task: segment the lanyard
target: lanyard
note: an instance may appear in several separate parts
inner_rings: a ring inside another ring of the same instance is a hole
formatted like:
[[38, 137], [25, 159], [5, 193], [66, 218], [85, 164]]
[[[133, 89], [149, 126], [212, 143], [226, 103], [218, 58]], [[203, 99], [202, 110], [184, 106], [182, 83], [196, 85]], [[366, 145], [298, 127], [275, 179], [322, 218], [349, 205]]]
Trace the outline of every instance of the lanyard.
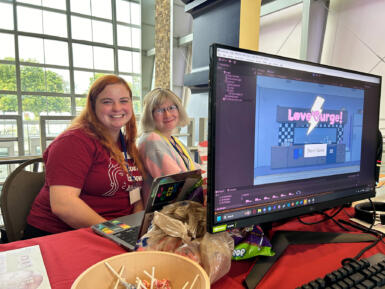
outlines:
[[121, 144], [123, 151], [125, 159], [127, 170], [128, 173], [133, 183], [134, 181], [135, 183], [135, 180], [130, 171], [128, 164], [128, 157], [126, 144], [124, 138], [124, 137], [121, 131], [120, 131], [119, 135]]
[[[178, 138], [174, 137], [172, 137], [176, 144], [178, 144], [182, 151], [182, 152], [180, 151], [176, 145], [171, 142], [170, 141], [170, 140], [158, 131], [156, 131], [156, 133], [163, 137], [168, 144], [175, 149], [180, 156], [184, 163], [188, 171], [189, 170], [194, 170], [195, 168], [194, 163], [191, 158], [189, 154], [186, 150], [182, 143], [180, 142]], [[185, 157], [186, 157], [188, 161], [186, 164]], [[190, 169], [189, 163], [191, 164], [191, 168]]]

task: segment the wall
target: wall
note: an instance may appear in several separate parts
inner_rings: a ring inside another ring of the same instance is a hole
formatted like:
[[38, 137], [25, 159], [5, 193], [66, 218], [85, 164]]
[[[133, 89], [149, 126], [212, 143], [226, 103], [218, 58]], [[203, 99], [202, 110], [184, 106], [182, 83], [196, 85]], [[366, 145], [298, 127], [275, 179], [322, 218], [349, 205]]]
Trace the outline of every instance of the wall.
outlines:
[[[385, 7], [385, 0], [331, 0], [330, 3], [322, 56], [321, 63], [369, 73], [381, 75], [384, 77], [382, 87], [382, 97], [385, 96], [385, 19], [384, 15]], [[260, 32], [260, 51], [296, 58], [299, 58], [300, 49], [301, 33], [302, 3], [287, 9], [271, 14], [265, 16], [261, 18]], [[380, 108], [380, 128], [385, 129], [385, 101], [383, 97]]]
[[188, 67], [189, 59], [189, 55], [188, 46], [178, 46], [179, 38], [189, 34], [192, 32], [192, 16], [189, 14], [184, 12], [184, 4], [179, 0], [174, 2], [173, 13], [173, 33], [174, 37], [173, 48], [173, 90], [177, 95], [181, 97], [185, 97], [183, 89], [183, 84], [184, 76], [186, 73], [186, 64]]

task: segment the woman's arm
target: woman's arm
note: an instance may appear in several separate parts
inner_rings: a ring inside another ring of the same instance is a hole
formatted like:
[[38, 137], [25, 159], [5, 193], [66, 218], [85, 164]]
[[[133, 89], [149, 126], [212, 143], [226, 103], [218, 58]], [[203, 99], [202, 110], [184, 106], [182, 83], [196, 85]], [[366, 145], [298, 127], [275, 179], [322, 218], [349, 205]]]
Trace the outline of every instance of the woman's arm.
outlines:
[[86, 227], [106, 221], [106, 219], [101, 216], [97, 213], [91, 208], [82, 200], [79, 197], [81, 190], [77, 188], [69, 186], [58, 185], [54, 185], [49, 187], [50, 195], [50, 203], [52, 212], [60, 219], [71, 227], [76, 229], [79, 228]]

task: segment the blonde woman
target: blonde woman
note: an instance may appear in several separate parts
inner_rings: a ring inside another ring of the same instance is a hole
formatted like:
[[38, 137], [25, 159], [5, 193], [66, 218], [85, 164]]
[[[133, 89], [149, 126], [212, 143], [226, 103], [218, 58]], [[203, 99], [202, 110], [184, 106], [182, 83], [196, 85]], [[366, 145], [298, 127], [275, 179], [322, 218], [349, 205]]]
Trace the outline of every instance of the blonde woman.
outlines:
[[143, 133], [139, 139], [138, 146], [141, 159], [146, 171], [150, 177], [147, 185], [151, 184], [153, 178], [161, 176], [199, 169], [199, 164], [195, 163], [191, 153], [178, 138], [173, 135], [177, 127], [182, 127], [187, 125], [189, 121], [187, 114], [178, 96], [169, 89], [157, 88], [147, 94], [144, 99], [144, 107], [141, 122], [141, 129]]

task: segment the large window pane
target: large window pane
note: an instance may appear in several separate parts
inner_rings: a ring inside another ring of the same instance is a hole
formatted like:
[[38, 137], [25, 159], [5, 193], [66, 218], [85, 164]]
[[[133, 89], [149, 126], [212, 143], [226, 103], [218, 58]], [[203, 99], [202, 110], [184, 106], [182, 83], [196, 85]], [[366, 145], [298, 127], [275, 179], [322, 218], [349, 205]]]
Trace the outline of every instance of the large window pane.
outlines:
[[75, 67], [88, 68], [93, 68], [93, 51], [92, 46], [85, 45], [79, 44], [73, 44], [73, 51], [74, 65]]
[[66, 4], [65, 0], [18, 0], [18, 2], [26, 3], [40, 6], [43, 5], [44, 7], [48, 7], [53, 8], [66, 10]]
[[79, 115], [86, 105], [86, 98], [84, 97], [77, 97], [75, 98], [76, 110], [76, 115]]
[[141, 46], [141, 30], [137, 28], [132, 28], [132, 47], [135, 48], [140, 48]]
[[63, 37], [67, 37], [67, 26], [66, 15], [61, 13], [57, 13], [48, 11], [44, 11], [43, 13], [44, 23], [44, 34], [52, 35], [57, 36]]
[[12, 4], [4, 3], [0, 3], [0, 28], [12, 30], [10, 29], [14, 29], [13, 20], [13, 9]]
[[20, 66], [21, 82], [21, 91], [46, 92], [69, 92], [68, 84], [69, 82], [69, 71], [64, 69], [45, 69], [41, 67], [27, 66]]
[[113, 49], [100, 47], [94, 47], [94, 63], [95, 69], [108, 70], [113, 70], [114, 68], [114, 64]]
[[35, 5], [39, 5], [40, 7], [41, 3], [41, 0], [18, 0], [18, 2], [26, 3]]
[[94, 73], [90, 72], [79, 71], [75, 71], [74, 73], [75, 89], [75, 93], [78, 94], [85, 94], [87, 93], [91, 83], [93, 82], [94, 77]]
[[[28, 155], [39, 155], [42, 153], [41, 150], [40, 133], [39, 120], [36, 118], [31, 114], [31, 116], [26, 114], [24, 115], [23, 116], [23, 123], [24, 137], [25, 143], [24, 141], [25, 154]], [[34, 118], [33, 119], [30, 117], [32, 116]]]
[[37, 33], [43, 33], [42, 22], [42, 10], [33, 8], [23, 7], [19, 6], [20, 7], [17, 7], [18, 18], [17, 16], [18, 25], [18, 29], [22, 31]]
[[131, 47], [132, 45], [132, 40], [131, 27], [124, 26], [122, 25], [118, 25], [117, 28], [117, 37], [118, 45], [121, 46]]
[[133, 106], [135, 114], [141, 114], [142, 112], [141, 101], [136, 99], [134, 99], [141, 95], [140, 94], [141, 85], [140, 81], [140, 77], [132, 76], [128, 75], [124, 75], [120, 74], [119, 76], [126, 80], [126, 81], [129, 85], [131, 89], [133, 98], [134, 98], [133, 102]]
[[63, 69], [56, 69], [48, 68], [50, 69], [46, 69], [46, 82], [47, 92], [68, 93], [70, 92], [70, 83], [69, 70]]
[[45, 63], [47, 64], [62, 65], [67, 66], [69, 65], [68, 52], [68, 45], [66, 42], [51, 40], [45, 40], [44, 42], [45, 54]]
[[69, 115], [71, 110], [70, 107], [70, 97], [62, 97], [33, 95], [31, 96], [22, 96], [22, 101], [23, 111], [30, 112], [32, 115], [32, 120], [35, 119], [35, 120], [39, 118], [39, 115], [54, 115], [59, 113], [63, 115]]
[[46, 91], [45, 80], [45, 73], [44, 68], [40, 67], [25, 66], [21, 66], [20, 70], [21, 74], [21, 90], [23, 91], [42, 92]]
[[119, 76], [123, 78], [128, 84], [130, 87], [132, 91], [133, 88], [133, 77], [130, 75], [124, 75], [120, 74]]
[[40, 115], [43, 110], [44, 112], [44, 107], [46, 106], [46, 102], [45, 97], [41, 96], [22, 96], [22, 101], [23, 117], [29, 120], [38, 120]]
[[142, 113], [141, 102], [140, 100], [134, 100], [133, 103], [134, 113], [136, 114], [140, 114]]
[[72, 29], [72, 35], [73, 39], [85, 40], [92, 41], [92, 28], [91, 19], [84, 18], [82, 17], [72, 16], [71, 18], [72, 26], [77, 28], [76, 29]]
[[29, 136], [25, 137], [25, 146], [27, 146], [27, 148], [25, 148], [25, 154], [28, 155], [32, 155], [37, 156], [35, 155], [40, 155], [43, 153], [41, 147], [41, 142], [40, 135], [38, 136]]
[[17, 137], [17, 123], [15, 119], [0, 119], [0, 138], [2, 137], [4, 138]]
[[139, 76], [134, 76], [133, 79], [133, 84], [132, 88], [133, 94], [134, 96], [139, 97], [141, 96], [141, 77]]
[[1, 42], [0, 49], [0, 59], [10, 58], [12, 59], [16, 58], [15, 57], [14, 36], [11, 34], [0, 33], [0, 44]]
[[141, 78], [138, 76], [124, 75], [120, 74], [119, 76], [125, 79], [127, 83], [128, 83], [130, 87], [134, 98], [136, 97], [140, 97], [141, 95]]
[[4, 90], [15, 91], [17, 90], [16, 81], [16, 69], [15, 65], [9, 64], [1, 64], [0, 62], [0, 90]]
[[55, 137], [59, 135], [61, 133], [67, 128], [68, 128], [71, 123], [71, 120], [63, 120], [57, 119], [59, 120], [47, 120], [46, 123], [46, 135], [49, 137]]
[[111, 9], [111, 0], [91, 0], [92, 4], [92, 15], [95, 16], [103, 18], [111, 19], [111, 14], [112, 16]]
[[[18, 145], [16, 141], [8, 141], [4, 142], [0, 142], [0, 157], [4, 157], [17, 156], [18, 154]], [[15, 167], [17, 165], [0, 165], [0, 182], [4, 182], [9, 174]], [[0, 131], [1, 129], [1, 123], [0, 125]], [[1, 140], [1, 135], [0, 138]], [[0, 188], [1, 190], [1, 185]]]
[[140, 4], [131, 2], [130, 4], [131, 8], [131, 22], [132, 24], [141, 25], [141, 11]]
[[130, 8], [130, 2], [122, 0], [117, 0], [116, 3], [116, 8], [117, 20], [121, 22], [131, 23]]
[[69, 86], [68, 88], [69, 78], [69, 71], [62, 69], [45, 69], [41, 67], [25, 66], [21, 66], [21, 87], [22, 91], [43, 92], [59, 92], [57, 93], [69, 92]]
[[96, 42], [111, 44], [113, 43], [113, 37], [112, 24], [107, 22], [97, 21], [93, 20], [92, 24], [93, 36], [93, 41]]
[[[5, 142], [0, 142], [0, 157], [5, 157], [16, 156], [18, 148], [17, 147], [17, 142], [15, 141], [7, 141]], [[1, 165], [0, 168], [0, 180], [1, 182], [5, 181], [6, 176], [9, 174], [9, 171], [7, 171], [7, 165]], [[1, 136], [0, 138], [1, 140]], [[5, 169], [5, 173], [4, 171]]]
[[[42, 0], [43, 6], [53, 8], [65, 10], [66, 8], [66, 0]], [[83, 1], [79, 1], [77, 2], [81, 2]]]
[[133, 72], [132, 61], [132, 52], [130, 51], [126, 51], [120, 50], [118, 51], [119, 67], [119, 71], [124, 72], [129, 72], [129, 73]]
[[91, 15], [91, 5], [90, 0], [81, 0], [83, 1], [75, 0], [71, 0], [71, 4], [70, 2], [71, 7], [71, 11], [87, 15]]
[[39, 63], [44, 63], [44, 48], [43, 39], [39, 38], [27, 37], [23, 36], [19, 36], [19, 53], [20, 61], [25, 61]]
[[133, 72], [135, 73], [139, 73], [137, 74], [141, 73], [141, 54], [138, 52], [133, 52]]
[[[0, 155], [19, 155], [19, 145], [23, 146], [26, 155], [41, 155], [39, 124], [40, 115], [70, 115], [72, 111], [71, 103], [75, 102], [75, 113], [79, 115], [86, 103], [86, 96], [89, 88], [96, 78], [106, 73], [118, 73], [128, 81], [133, 93], [133, 102], [135, 113], [141, 113], [141, 94], [140, 87], [141, 75], [140, 52], [133, 52], [128, 50], [141, 50], [141, 6], [140, 1], [118, 0], [0, 0], [0, 91], [7, 92], [0, 95], [0, 115], [22, 115], [24, 134], [24, 143], [12, 142], [6, 143], [0, 141]], [[13, 129], [5, 126], [0, 119], [0, 139], [5, 132]], [[51, 129], [63, 131], [56, 122]], [[67, 40], [69, 26], [71, 30], [72, 40]], [[119, 25], [112, 21], [112, 15], [116, 15]], [[14, 135], [16, 136], [16, 121], [13, 121]], [[69, 55], [73, 55], [71, 68]], [[73, 82], [69, 81], [72, 73], [74, 77]], [[67, 11], [67, 2], [72, 10]], [[119, 52], [116, 46], [123, 47]], [[116, 32], [117, 38], [114, 44], [114, 37]], [[116, 7], [116, 11], [112, 11], [112, 6]], [[17, 39], [18, 47], [14, 46]], [[114, 63], [118, 58], [120, 63]], [[16, 62], [16, 55], [20, 61]], [[20, 70], [20, 75], [15, 73]], [[21, 95], [16, 94], [21, 90]]]
[[[17, 96], [15, 95], [3, 94], [1, 95], [0, 93], [0, 113], [1, 115], [6, 114], [17, 114], [18, 110], [18, 105]], [[4, 121], [0, 119], [0, 122]]]

